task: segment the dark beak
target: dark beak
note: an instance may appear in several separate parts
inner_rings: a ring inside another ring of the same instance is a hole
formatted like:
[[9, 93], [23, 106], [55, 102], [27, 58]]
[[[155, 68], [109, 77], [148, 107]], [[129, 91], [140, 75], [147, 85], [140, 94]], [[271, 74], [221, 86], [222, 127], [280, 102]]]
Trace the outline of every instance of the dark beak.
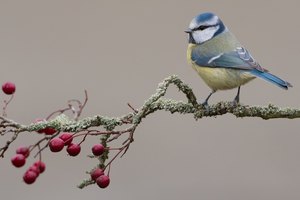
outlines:
[[189, 34], [193, 32], [192, 31], [191, 29], [188, 29], [184, 31], [184, 32]]

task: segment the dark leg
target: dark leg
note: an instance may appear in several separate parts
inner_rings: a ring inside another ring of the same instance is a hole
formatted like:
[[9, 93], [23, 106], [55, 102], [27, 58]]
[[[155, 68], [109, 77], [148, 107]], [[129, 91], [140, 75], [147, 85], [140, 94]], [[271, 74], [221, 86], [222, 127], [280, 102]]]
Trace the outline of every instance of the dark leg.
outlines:
[[238, 90], [238, 91], [236, 96], [233, 101], [233, 104], [236, 105], [239, 103], [240, 87], [239, 85]]
[[213, 94], [217, 91], [215, 91], [213, 90], [208, 96], [202, 104], [203, 106], [207, 106], [208, 105], [208, 101], [209, 99], [212, 95]]

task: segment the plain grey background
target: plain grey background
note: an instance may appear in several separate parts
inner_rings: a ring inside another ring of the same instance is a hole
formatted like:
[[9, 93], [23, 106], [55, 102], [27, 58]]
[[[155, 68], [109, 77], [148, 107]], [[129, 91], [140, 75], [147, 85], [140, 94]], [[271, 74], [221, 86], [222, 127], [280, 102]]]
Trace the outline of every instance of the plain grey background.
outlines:
[[[128, 113], [127, 101], [137, 108], [154, 92], [159, 82], [169, 75], [177, 74], [194, 89], [199, 101], [205, 98], [210, 90], [186, 62], [187, 37], [184, 32], [193, 17], [199, 13], [209, 11], [217, 13], [229, 28], [261, 64], [275, 74], [291, 82], [295, 86], [287, 92], [258, 78], [241, 89], [241, 103], [253, 105], [265, 105], [272, 103], [281, 106], [299, 107], [299, 45], [300, 41], [299, 10], [299, 1], [294, 0], [278, 1], [222, 1], [189, 0], [185, 1], [145, 1], [131, 0], [125, 1], [33, 0], [0, 0], [0, 81], [14, 81], [17, 86], [15, 98], [8, 109], [9, 117], [25, 124], [32, 122], [35, 118], [44, 117], [54, 110], [64, 107], [68, 99], [77, 98], [82, 99], [84, 89], [88, 90], [89, 100], [82, 117], [97, 115], [118, 116]], [[35, 160], [29, 159], [25, 168], [17, 169], [11, 166], [10, 158], [19, 144], [32, 144], [39, 137], [33, 133], [23, 134], [7, 153], [5, 158], [0, 160], [0, 199], [120, 199], [124, 200], [147, 199], [264, 200], [292, 200], [300, 198], [300, 164], [299, 160], [300, 146], [299, 121], [282, 119], [265, 121], [257, 118], [238, 119], [231, 115], [227, 115], [195, 121], [191, 115], [184, 115], [156, 112], [145, 119], [136, 131], [135, 140], [126, 156], [113, 163], [111, 174], [111, 184], [108, 189], [103, 190], [94, 185], [82, 190], [74, 187], [88, 176], [84, 172], [96, 165], [96, 161], [87, 158], [91, 145], [97, 142], [96, 138], [88, 138], [79, 157], [74, 158], [67, 156], [65, 151], [57, 154], [44, 151], [43, 158], [47, 165], [46, 172], [39, 177], [35, 184], [29, 186], [22, 183], [22, 176], [25, 170]], [[232, 100], [237, 90], [216, 93], [212, 98], [211, 103], [223, 100]], [[173, 86], [168, 92], [167, 97], [178, 99], [185, 99]], [[4, 145], [4, 138], [0, 138], [0, 144]], [[1, 94], [1, 101], [7, 98]]]

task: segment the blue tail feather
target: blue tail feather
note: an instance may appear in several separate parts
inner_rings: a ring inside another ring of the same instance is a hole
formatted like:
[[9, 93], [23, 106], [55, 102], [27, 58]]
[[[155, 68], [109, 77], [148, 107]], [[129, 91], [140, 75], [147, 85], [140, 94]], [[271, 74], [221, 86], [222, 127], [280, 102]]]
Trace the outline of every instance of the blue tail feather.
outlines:
[[292, 85], [288, 82], [283, 80], [276, 76], [272, 74], [267, 72], [263, 72], [255, 69], [256, 70], [251, 70], [251, 74], [255, 75], [256, 76], [272, 83], [284, 89], [288, 89], [288, 87], [292, 87]]

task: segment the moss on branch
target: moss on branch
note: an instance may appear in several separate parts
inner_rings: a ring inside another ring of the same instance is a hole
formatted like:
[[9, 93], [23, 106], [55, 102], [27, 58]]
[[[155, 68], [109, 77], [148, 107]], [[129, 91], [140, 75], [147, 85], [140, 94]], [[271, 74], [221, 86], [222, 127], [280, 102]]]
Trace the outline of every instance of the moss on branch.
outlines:
[[[13, 133], [11, 139], [7, 141], [5, 146], [0, 149], [0, 156], [3, 157], [10, 144], [15, 141], [20, 133], [25, 132], [29, 132], [41, 130], [50, 127], [58, 131], [55, 135], [46, 136], [31, 147], [38, 147], [38, 154], [41, 155], [41, 151], [48, 146], [48, 142], [40, 149], [40, 144], [55, 137], [61, 132], [72, 132], [78, 136], [83, 136], [82, 143], [86, 137], [91, 135], [100, 137], [101, 144], [108, 148], [108, 143], [119, 138], [123, 134], [128, 134], [128, 136], [119, 148], [114, 148], [119, 152], [107, 163], [110, 148], [101, 156], [97, 157], [99, 162], [97, 166], [103, 169], [110, 168], [110, 164], [119, 156], [124, 155], [133, 141], [133, 135], [136, 129], [143, 119], [149, 115], [160, 110], [172, 113], [185, 114], [192, 114], [196, 120], [205, 117], [214, 117], [226, 114], [231, 114], [239, 118], [246, 117], [258, 117], [266, 120], [269, 119], [281, 118], [289, 119], [300, 118], [300, 109], [296, 108], [281, 108], [271, 104], [264, 106], [235, 105], [231, 102], [221, 102], [207, 106], [202, 105], [197, 103], [197, 100], [191, 88], [175, 75], [167, 78], [160, 83], [155, 93], [148, 99], [144, 103], [138, 110], [129, 105], [133, 112], [131, 112], [119, 117], [110, 117], [97, 115], [78, 120], [80, 113], [72, 120], [62, 112], [71, 108], [59, 110], [53, 113], [62, 113], [51, 120], [25, 125], [20, 124], [10, 119], [0, 116], [0, 132], [2, 136], [8, 133]], [[164, 98], [167, 90], [171, 84], [176, 86], [180, 92], [184, 93], [186, 97], [186, 101], [180, 101]], [[77, 187], [82, 188], [95, 183], [92, 179], [86, 179]], [[123, 125], [127, 125], [125, 129], [119, 128], [115, 128]], [[87, 101], [87, 94], [85, 104], [79, 104], [82, 109]]]
[[[126, 120], [126, 122], [131, 121], [131, 124], [139, 124], [144, 117], [158, 110], [164, 110], [172, 113], [187, 114], [193, 114], [196, 119], [221, 115], [229, 113], [234, 115], [237, 117], [259, 117], [263, 119], [285, 118], [289, 119], [300, 118], [300, 109], [294, 108], [281, 108], [271, 104], [264, 106], [234, 105], [230, 102], [221, 102], [204, 107], [200, 104], [197, 103], [197, 100], [191, 88], [180, 80], [177, 76], [174, 75], [167, 78], [159, 84], [155, 94], [152, 95], [149, 99], [145, 101], [144, 105], [135, 112], [128, 113], [128, 114], [121, 117], [114, 117], [98, 116], [90, 117], [77, 121], [73, 121], [69, 119], [63, 114], [50, 121], [33, 124], [27, 126], [18, 124], [14, 122], [19, 129], [20, 132], [27, 131], [34, 131], [42, 129], [46, 127], [52, 127], [57, 130], [74, 132], [89, 129], [87, 128], [102, 126], [108, 130], [112, 130], [117, 126], [122, 126]], [[172, 100], [174, 99], [167, 99], [163, 98], [170, 84], [173, 84], [177, 86], [179, 90], [185, 94], [187, 98], [187, 102]]]

